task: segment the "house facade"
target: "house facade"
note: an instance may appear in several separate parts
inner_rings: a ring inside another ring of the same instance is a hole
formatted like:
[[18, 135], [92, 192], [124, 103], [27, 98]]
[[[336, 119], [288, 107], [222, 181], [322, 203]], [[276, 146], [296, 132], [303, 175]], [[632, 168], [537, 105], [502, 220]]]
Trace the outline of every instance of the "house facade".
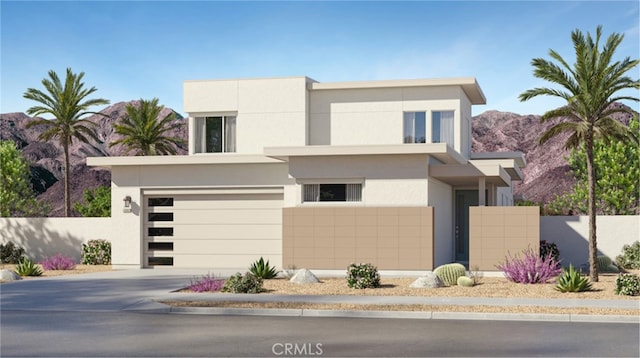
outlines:
[[470, 262], [469, 206], [508, 206], [513, 204], [513, 182], [521, 180], [525, 156], [518, 152], [472, 153], [471, 106], [487, 103], [484, 95], [475, 78], [430, 79], [321, 83], [306, 77], [192, 81], [184, 82], [184, 108], [189, 118], [189, 154], [184, 156], [128, 157], [88, 157], [87, 165], [109, 167], [112, 173], [112, 261], [115, 268], [152, 267], [244, 268], [261, 256], [282, 269], [292, 266], [312, 269], [343, 270], [352, 262], [371, 262], [384, 270], [429, 270], [446, 262]]

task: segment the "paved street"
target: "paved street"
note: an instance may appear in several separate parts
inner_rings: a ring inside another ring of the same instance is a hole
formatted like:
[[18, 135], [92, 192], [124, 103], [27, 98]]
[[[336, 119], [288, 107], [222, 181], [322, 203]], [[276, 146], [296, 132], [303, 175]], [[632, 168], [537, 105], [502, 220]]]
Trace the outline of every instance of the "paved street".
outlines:
[[639, 352], [638, 339], [640, 333], [638, 324], [535, 322], [417, 320], [387, 319], [271, 317], [186, 315], [124, 312], [87, 312], [3, 311], [0, 357], [31, 356], [49, 357], [54, 356], [76, 357], [103, 356], [156, 356], [175, 357], [198, 356], [292, 356], [364, 356], [508, 356], [637, 357]]

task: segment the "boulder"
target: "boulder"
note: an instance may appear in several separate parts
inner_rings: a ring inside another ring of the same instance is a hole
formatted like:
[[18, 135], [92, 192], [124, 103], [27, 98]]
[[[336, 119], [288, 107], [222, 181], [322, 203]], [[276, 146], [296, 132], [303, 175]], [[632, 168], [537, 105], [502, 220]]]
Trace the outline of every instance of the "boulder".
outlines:
[[23, 278], [15, 272], [15, 271], [7, 269], [3, 269], [1, 270], [0, 271], [0, 280], [5, 281], [13, 281], [20, 280]]
[[409, 286], [412, 288], [437, 288], [442, 287], [445, 285], [440, 278], [432, 272], [428, 272], [423, 276], [418, 278]]
[[306, 269], [299, 269], [301, 270], [297, 270], [296, 274], [290, 279], [290, 281], [298, 284], [305, 284], [318, 283], [320, 282], [316, 276], [310, 271]]

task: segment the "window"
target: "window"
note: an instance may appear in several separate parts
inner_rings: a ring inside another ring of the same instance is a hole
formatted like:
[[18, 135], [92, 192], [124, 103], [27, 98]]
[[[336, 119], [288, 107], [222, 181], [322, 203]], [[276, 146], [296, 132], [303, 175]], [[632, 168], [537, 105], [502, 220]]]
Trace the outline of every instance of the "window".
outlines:
[[434, 143], [446, 143], [453, 147], [454, 142], [453, 138], [454, 126], [454, 111], [432, 111], [431, 142]]
[[236, 116], [220, 116], [212, 117], [196, 118], [196, 153], [211, 153], [232, 152], [236, 151]]
[[404, 112], [404, 143], [426, 143], [426, 112]]
[[148, 236], [173, 236], [174, 232], [174, 229], [172, 228], [152, 227], [148, 227]]
[[148, 250], [151, 251], [173, 251], [173, 242], [149, 242], [148, 245]]
[[173, 257], [149, 257], [148, 260], [148, 266], [173, 266]]
[[174, 219], [174, 213], [148, 213], [148, 221], [152, 222], [157, 221], [173, 221]]
[[161, 206], [165, 206], [172, 207], [173, 205], [173, 198], [167, 197], [169, 198], [161, 197], [159, 198], [149, 198], [148, 201], [148, 206], [152, 207]]
[[362, 201], [362, 184], [303, 184], [304, 192], [304, 202], [358, 202]]

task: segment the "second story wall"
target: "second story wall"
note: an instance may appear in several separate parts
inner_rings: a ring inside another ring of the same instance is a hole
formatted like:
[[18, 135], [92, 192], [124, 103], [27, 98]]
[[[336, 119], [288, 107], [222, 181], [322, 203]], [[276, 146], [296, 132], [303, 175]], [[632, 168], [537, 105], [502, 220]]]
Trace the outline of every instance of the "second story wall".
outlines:
[[197, 81], [185, 81], [184, 86], [184, 110], [189, 114], [189, 154], [214, 153], [262, 154], [264, 147], [275, 146], [304, 146], [307, 142], [307, 109], [308, 103], [307, 84], [310, 80], [305, 77], [289, 78], [225, 80]]

